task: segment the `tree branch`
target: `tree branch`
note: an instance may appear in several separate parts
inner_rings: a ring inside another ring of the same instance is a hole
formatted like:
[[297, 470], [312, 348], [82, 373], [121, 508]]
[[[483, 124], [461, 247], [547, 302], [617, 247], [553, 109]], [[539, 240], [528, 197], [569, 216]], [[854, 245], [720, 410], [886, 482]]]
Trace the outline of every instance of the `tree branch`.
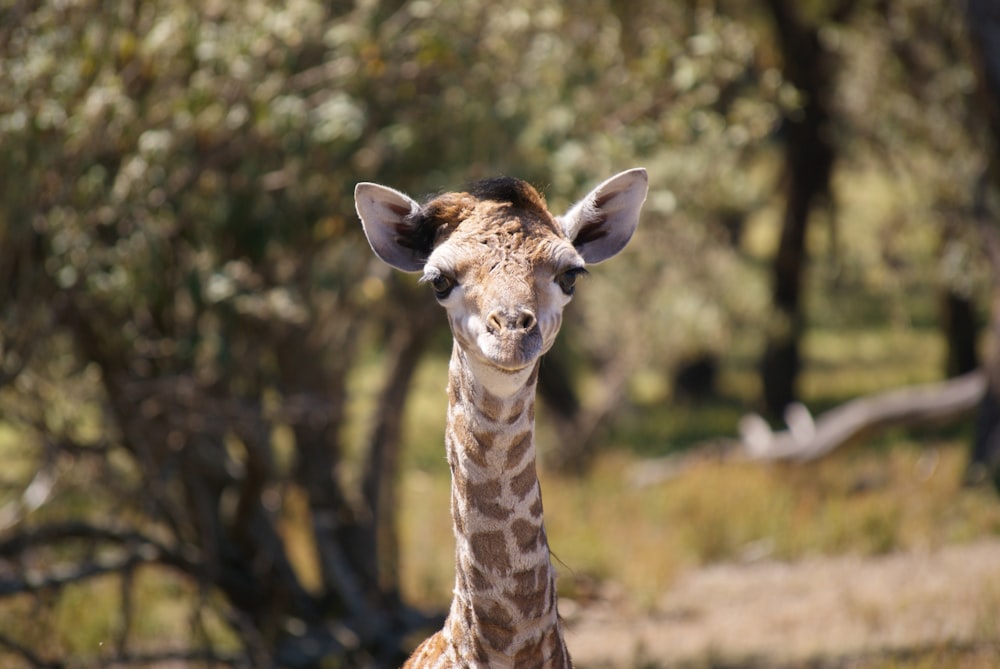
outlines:
[[986, 376], [982, 370], [976, 370], [945, 382], [901, 388], [854, 399], [823, 414], [814, 420], [803, 404], [792, 404], [784, 415], [788, 430], [773, 432], [759, 416], [751, 415], [741, 420], [740, 431], [743, 445], [749, 458], [755, 460], [814, 460], [826, 455], [837, 448], [866, 434], [893, 426], [949, 420], [973, 411], [986, 390]]
[[145, 555], [141, 552], [110, 558], [98, 558], [85, 563], [74, 564], [68, 567], [54, 568], [47, 574], [30, 573], [19, 579], [0, 579], [0, 597], [46, 590], [57, 590], [73, 583], [130, 569], [138, 564], [156, 561], [153, 555]]
[[892, 426], [949, 421], [972, 413], [986, 391], [986, 375], [981, 369], [944, 382], [920, 385], [891, 390], [854, 399], [826, 412], [814, 419], [803, 404], [791, 404], [784, 415], [788, 429], [774, 432], [760, 415], [750, 414], [739, 422], [740, 439], [723, 438], [703, 443], [684, 452], [641, 463], [631, 471], [629, 477], [634, 486], [652, 485], [675, 478], [696, 463], [706, 461], [777, 461], [786, 460], [806, 462], [822, 458], [841, 446]]
[[0, 556], [8, 556], [39, 544], [54, 543], [60, 541], [84, 539], [122, 544], [148, 544], [164, 555], [173, 553], [155, 539], [133, 530], [124, 530], [76, 521], [49, 524], [30, 529], [25, 529], [0, 542]]

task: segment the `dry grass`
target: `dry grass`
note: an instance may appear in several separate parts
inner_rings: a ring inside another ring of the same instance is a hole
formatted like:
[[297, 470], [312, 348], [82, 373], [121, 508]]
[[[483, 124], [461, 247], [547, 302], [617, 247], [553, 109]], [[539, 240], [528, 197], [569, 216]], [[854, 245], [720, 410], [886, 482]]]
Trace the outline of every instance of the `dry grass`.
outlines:
[[[984, 536], [1000, 535], [1000, 505], [991, 491], [962, 489], [959, 484], [966, 456], [964, 446], [954, 441], [929, 446], [905, 442], [886, 451], [842, 453], [816, 465], [700, 465], [669, 484], [648, 488], [630, 487], [626, 473], [635, 460], [619, 451], [602, 456], [591, 473], [580, 480], [542, 474], [549, 540], [561, 566], [563, 595], [575, 595], [589, 583], [612, 580], [624, 588], [630, 599], [642, 604], [670, 585], [679, 571], [700, 565], [771, 557], [789, 561], [813, 555], [849, 554], [876, 555], [904, 550], [927, 550]], [[413, 471], [404, 476], [401, 520], [405, 592], [416, 601], [439, 603], [450, 598], [453, 542], [448, 514], [448, 474]]]

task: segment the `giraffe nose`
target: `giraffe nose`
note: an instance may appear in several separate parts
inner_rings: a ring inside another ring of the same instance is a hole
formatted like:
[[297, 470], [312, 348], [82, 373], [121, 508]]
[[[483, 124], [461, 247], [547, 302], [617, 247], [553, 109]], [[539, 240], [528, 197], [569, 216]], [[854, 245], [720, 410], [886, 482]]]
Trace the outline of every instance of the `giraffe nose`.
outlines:
[[487, 316], [487, 325], [490, 330], [496, 333], [507, 331], [530, 330], [536, 325], [536, 317], [533, 311], [523, 308], [506, 308], [502, 307], [494, 310]]

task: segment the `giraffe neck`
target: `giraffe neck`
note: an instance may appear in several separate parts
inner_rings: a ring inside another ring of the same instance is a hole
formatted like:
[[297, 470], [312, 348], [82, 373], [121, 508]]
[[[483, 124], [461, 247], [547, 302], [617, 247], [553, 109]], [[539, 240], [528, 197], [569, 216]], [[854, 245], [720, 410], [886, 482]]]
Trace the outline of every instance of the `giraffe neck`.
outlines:
[[[456, 542], [456, 591], [444, 633], [457, 660], [475, 666], [570, 667], [569, 657], [562, 638], [556, 603], [555, 575], [549, 559], [549, 549], [543, 525], [542, 500], [535, 467], [534, 408], [538, 363], [524, 372], [521, 384], [489, 382], [492, 391], [486, 388], [461, 349], [456, 345], [451, 359], [448, 391], [449, 401], [446, 444], [452, 475], [452, 513]], [[506, 396], [495, 395], [499, 388]]]

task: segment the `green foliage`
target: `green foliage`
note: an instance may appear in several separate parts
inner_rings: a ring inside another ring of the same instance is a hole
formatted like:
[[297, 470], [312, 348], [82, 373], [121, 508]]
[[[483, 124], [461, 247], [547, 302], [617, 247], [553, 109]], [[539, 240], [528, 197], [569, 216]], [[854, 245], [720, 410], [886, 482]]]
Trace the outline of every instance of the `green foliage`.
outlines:
[[[351, 193], [357, 181], [379, 181], [420, 196], [501, 172], [537, 183], [558, 213], [600, 179], [629, 166], [645, 165], [653, 178], [643, 220], [626, 260], [595, 274], [579, 293], [564, 333], [583, 380], [599, 387], [606, 369], [646, 379], [662, 401], [662, 379], [681, 358], [706, 351], [746, 360], [767, 321], [764, 266], [774, 239], [777, 121], [802, 102], [777, 69], [774, 44], [756, 3], [665, 3], [652, 0], [467, 2], [342, 0], [0, 2], [0, 452], [5, 463], [0, 498], [3, 567], [20, 576], [127, 557], [134, 562], [93, 583], [51, 584], [34, 600], [18, 599], [8, 610], [47, 621], [22, 639], [46, 659], [102, 657], [153, 648], [165, 637], [188, 641], [193, 651], [304, 666], [326, 659], [357, 666], [399, 652], [413, 616], [398, 600], [392, 568], [372, 568], [371, 553], [385, 550], [377, 493], [361, 485], [377, 469], [374, 397], [393, 383], [408, 383], [400, 351], [433, 349], [442, 320], [423, 291], [373, 260], [355, 218]], [[970, 185], [983, 159], [967, 106], [973, 78], [962, 59], [956, 13], [927, 0], [896, 0], [883, 16], [865, 2], [853, 22], [827, 25], [822, 34], [841, 65], [837, 136], [843, 151], [828, 234], [811, 244], [828, 261], [813, 278], [817, 322], [908, 320], [909, 306], [887, 316], [878, 306], [841, 316], [861, 293], [888, 300], [905, 292], [923, 306], [941, 284], [978, 296], [984, 281], [974, 243], [954, 225], [971, 207]], [[184, 600], [184, 631], [125, 624], [129, 589], [152, 601]], [[694, 550], [705, 559], [728, 556], [767, 527], [768, 506], [751, 528], [720, 526]], [[895, 546], [894, 518], [874, 511], [867, 530], [873, 552]], [[613, 432], [651, 443], [687, 429], [653, 415], [649, 426]], [[406, 460], [424, 471], [442, 471], [441, 458], [422, 450]], [[88, 600], [120, 608], [81, 621], [78, 604]], [[45, 646], [50, 631], [82, 625], [79, 636]], [[711, 518], [721, 512], [695, 499], [692, 511]], [[30, 533], [54, 526], [64, 533], [44, 540]], [[17, 541], [30, 534], [38, 542], [23, 551]], [[422, 418], [421, 439], [438, 424]], [[721, 423], [739, 410], [727, 404]], [[336, 580], [345, 563], [352, 578]]]

